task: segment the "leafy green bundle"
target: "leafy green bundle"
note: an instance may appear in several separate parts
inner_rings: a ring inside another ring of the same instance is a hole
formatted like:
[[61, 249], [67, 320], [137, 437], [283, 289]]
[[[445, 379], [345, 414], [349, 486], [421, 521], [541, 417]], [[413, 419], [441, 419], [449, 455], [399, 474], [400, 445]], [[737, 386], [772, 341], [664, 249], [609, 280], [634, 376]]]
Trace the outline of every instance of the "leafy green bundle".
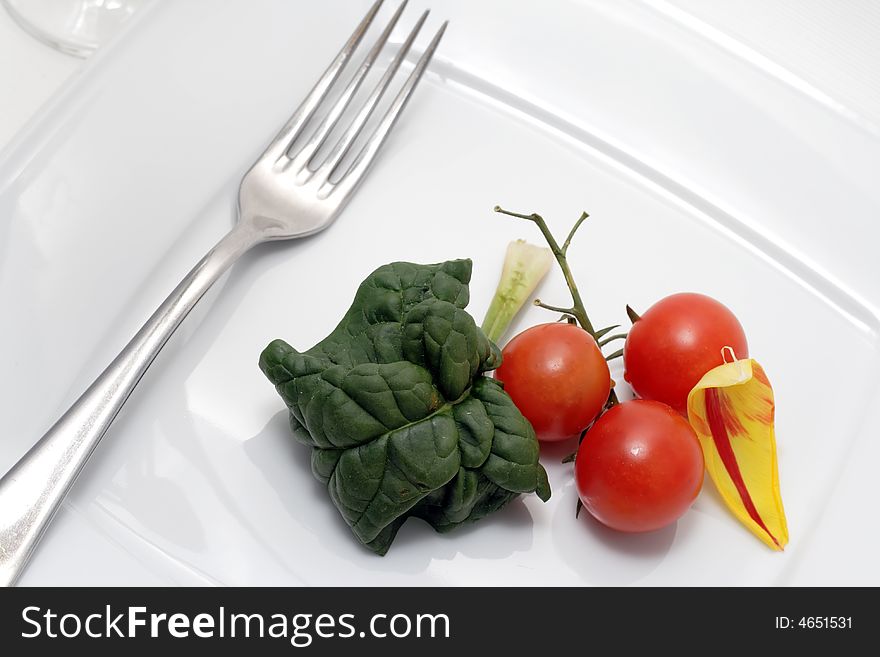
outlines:
[[332, 334], [302, 354], [282, 340], [275, 340], [261, 353], [260, 366], [290, 410], [290, 424], [296, 439], [312, 448], [312, 471], [327, 487], [332, 500], [358, 539], [377, 554], [385, 554], [407, 516], [421, 517], [441, 533], [491, 514], [521, 493], [536, 492], [545, 502], [551, 495], [546, 473], [538, 461], [539, 448], [533, 429], [498, 383], [481, 374], [500, 365], [500, 354], [464, 309], [469, 301], [470, 259], [428, 265], [395, 262], [376, 269], [360, 286], [352, 305]]

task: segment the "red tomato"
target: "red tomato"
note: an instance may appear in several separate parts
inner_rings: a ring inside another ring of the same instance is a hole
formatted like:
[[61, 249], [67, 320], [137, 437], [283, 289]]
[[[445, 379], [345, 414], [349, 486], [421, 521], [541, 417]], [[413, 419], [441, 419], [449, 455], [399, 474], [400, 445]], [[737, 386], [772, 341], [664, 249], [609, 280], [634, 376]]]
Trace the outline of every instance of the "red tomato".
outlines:
[[688, 394], [706, 372], [724, 363], [721, 350], [725, 347], [731, 347], [739, 359], [748, 358], [748, 346], [741, 324], [727, 307], [708, 296], [692, 293], [679, 293], [662, 299], [649, 308], [630, 329], [624, 348], [625, 378], [639, 397], [665, 402], [686, 416]]
[[586, 509], [598, 520], [609, 527], [623, 532], [643, 532], [659, 529], [675, 521], [690, 507], [700, 490], [703, 481], [704, 461], [698, 439], [687, 421], [666, 404], [647, 400], [633, 400], [614, 406], [599, 418], [587, 433], [578, 450], [575, 465], [575, 477], [579, 496]]
[[496, 378], [504, 383], [505, 390], [525, 417], [532, 423], [539, 441], [559, 441], [577, 436], [601, 411], [610, 393], [610, 373], [605, 359], [593, 338], [578, 326], [566, 323], [549, 323], [532, 327], [515, 336], [502, 351], [502, 363], [495, 373]]

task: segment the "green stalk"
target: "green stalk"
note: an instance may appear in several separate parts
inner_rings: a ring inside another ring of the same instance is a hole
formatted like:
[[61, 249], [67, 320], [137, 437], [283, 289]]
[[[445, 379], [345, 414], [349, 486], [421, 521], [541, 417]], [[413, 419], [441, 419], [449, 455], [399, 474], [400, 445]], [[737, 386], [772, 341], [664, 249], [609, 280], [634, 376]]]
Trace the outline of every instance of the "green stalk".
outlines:
[[516, 240], [508, 245], [500, 280], [482, 325], [482, 330], [492, 342], [497, 343], [525, 302], [532, 294], [539, 283], [547, 274], [552, 264], [553, 255], [549, 249], [533, 245], [521, 240]]
[[[522, 214], [506, 210], [496, 205], [493, 211], [514, 217], [524, 219], [535, 223], [543, 235], [564, 276], [572, 298], [572, 304], [570, 308], [547, 305], [536, 299], [535, 304], [553, 311], [571, 315], [575, 318], [580, 326], [591, 335], [598, 345], [601, 336], [597, 336], [597, 332], [589, 318], [567, 260], [567, 251], [577, 230], [589, 216], [587, 212], [582, 213], [570, 231], [561, 247], [558, 243], [542, 217], [536, 213]], [[605, 408], [609, 408], [619, 403], [615, 392], [612, 387]]]

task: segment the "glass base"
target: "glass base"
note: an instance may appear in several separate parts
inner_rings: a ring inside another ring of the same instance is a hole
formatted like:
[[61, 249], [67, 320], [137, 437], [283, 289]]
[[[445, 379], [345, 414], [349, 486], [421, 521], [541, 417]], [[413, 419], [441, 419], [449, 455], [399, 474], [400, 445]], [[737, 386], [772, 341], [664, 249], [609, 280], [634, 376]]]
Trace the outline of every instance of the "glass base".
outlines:
[[81, 57], [87, 57], [119, 31], [122, 26], [147, 0], [0, 0], [14, 20], [26, 31], [46, 44], [64, 53]]

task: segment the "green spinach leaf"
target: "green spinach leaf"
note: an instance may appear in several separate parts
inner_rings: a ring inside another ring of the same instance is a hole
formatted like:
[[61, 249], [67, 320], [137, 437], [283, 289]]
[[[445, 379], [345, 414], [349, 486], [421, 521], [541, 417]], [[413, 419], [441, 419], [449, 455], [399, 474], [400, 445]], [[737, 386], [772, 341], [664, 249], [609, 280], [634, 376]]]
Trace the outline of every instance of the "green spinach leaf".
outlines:
[[539, 446], [532, 428], [497, 382], [481, 374], [500, 365], [500, 353], [464, 309], [469, 299], [470, 259], [429, 265], [396, 262], [377, 269], [359, 286], [354, 302], [335, 330], [310, 350], [299, 352], [282, 340], [275, 340], [261, 353], [260, 366], [288, 406], [293, 437], [311, 448], [313, 474], [326, 485], [331, 499], [358, 539], [376, 553], [384, 555], [407, 516], [420, 517], [442, 532], [493, 513], [520, 493], [535, 492], [545, 501], [551, 496], [546, 474], [538, 460]]

